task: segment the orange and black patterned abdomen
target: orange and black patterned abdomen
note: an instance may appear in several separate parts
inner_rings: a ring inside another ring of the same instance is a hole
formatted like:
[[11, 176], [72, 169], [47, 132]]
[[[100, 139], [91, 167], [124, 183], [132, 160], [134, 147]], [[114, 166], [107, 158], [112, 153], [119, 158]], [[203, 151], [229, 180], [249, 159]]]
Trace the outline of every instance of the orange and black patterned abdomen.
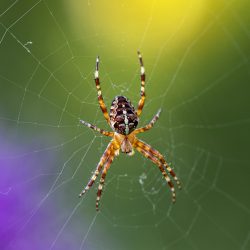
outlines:
[[139, 119], [132, 104], [131, 103], [126, 97], [122, 96], [116, 96], [112, 102], [111, 104], [110, 113], [110, 118], [111, 126], [115, 132], [125, 135], [129, 134], [137, 127]]

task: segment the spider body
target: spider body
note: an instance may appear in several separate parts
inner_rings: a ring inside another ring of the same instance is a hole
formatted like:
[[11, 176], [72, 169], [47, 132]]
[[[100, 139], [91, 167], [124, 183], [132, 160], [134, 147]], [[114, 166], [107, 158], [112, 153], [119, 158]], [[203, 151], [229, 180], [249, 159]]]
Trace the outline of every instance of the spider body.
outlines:
[[150, 122], [145, 127], [137, 128], [139, 117], [143, 108], [145, 100], [145, 70], [140, 52], [138, 52], [141, 72], [141, 97], [139, 101], [137, 109], [134, 108], [129, 99], [124, 96], [116, 96], [111, 104], [110, 113], [108, 114], [107, 109], [102, 96], [101, 88], [99, 78], [99, 56], [96, 60], [95, 80], [98, 96], [98, 100], [100, 107], [107, 122], [113, 130], [112, 132], [106, 131], [97, 127], [94, 125], [82, 120], [80, 122], [84, 125], [106, 136], [112, 137], [112, 138], [98, 164], [94, 173], [86, 186], [79, 195], [81, 197], [85, 192], [91, 188], [99, 174], [101, 171], [100, 183], [98, 187], [96, 203], [96, 209], [99, 210], [99, 204], [107, 172], [115, 157], [118, 156], [120, 151], [129, 155], [129, 156], [133, 155], [135, 149], [145, 157], [151, 160], [155, 164], [156, 164], [170, 187], [172, 194], [172, 201], [175, 202], [175, 190], [174, 185], [169, 176], [169, 173], [180, 188], [181, 187], [180, 182], [174, 172], [168, 164], [162, 154], [148, 144], [137, 138], [137, 134], [150, 130], [158, 119], [161, 111], [160, 109]]
[[129, 100], [124, 96], [116, 96], [112, 102], [110, 110], [110, 123], [113, 130], [118, 133], [123, 135], [127, 135], [129, 134], [137, 127], [139, 119], [135, 111], [135, 109]]

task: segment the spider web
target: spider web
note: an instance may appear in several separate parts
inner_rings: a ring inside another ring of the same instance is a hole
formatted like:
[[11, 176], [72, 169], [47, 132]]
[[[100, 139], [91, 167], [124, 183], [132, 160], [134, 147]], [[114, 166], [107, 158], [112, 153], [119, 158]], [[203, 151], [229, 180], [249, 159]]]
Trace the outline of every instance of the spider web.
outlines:
[[[104, 5], [104, 1], [85, 1], [81, 3], [71, 2], [82, 10], [84, 23], [78, 24], [81, 28], [73, 29], [69, 12], [69, 4], [61, 1], [17, 1], [2, 1], [0, 7], [0, 97], [0, 172], [0, 229], [0, 249], [243, 249], [250, 249], [250, 237], [249, 168], [249, 53], [250, 27], [247, 1], [219, 1], [215, 4], [204, 0], [203, 15], [196, 21], [199, 25], [184, 38], [182, 33], [188, 33], [186, 25], [198, 2], [192, 1], [171, 32], [167, 34], [154, 30], [154, 21], [158, 20], [157, 1], [145, 1], [149, 8], [143, 13], [134, 9], [145, 18], [140, 20], [141, 30], [128, 32], [126, 28], [112, 32], [112, 28], [107, 32], [102, 22], [111, 9], [117, 7], [114, 2], [105, 3], [107, 12], [98, 18], [98, 4]], [[155, 128], [139, 137], [164, 154], [183, 183], [183, 189], [177, 192], [176, 204], [171, 204], [171, 194], [157, 167], [137, 153], [132, 158], [121, 154], [113, 163], [108, 173], [99, 213], [95, 211], [96, 185], [80, 200], [78, 194], [88, 181], [107, 145], [109, 140], [79, 124], [79, 119], [83, 119], [105, 129], [108, 127], [98, 105], [93, 77], [95, 57], [98, 53], [101, 57], [100, 76], [104, 98], [108, 107], [115, 95], [121, 94], [127, 96], [136, 104], [139, 99], [140, 84], [139, 79], [139, 66], [136, 54], [137, 47], [141, 49], [147, 73], [146, 89], [147, 99], [140, 121], [140, 125], [147, 124], [160, 107], [163, 111]], [[120, 2], [119, 6], [124, 13], [129, 9], [129, 2]]]

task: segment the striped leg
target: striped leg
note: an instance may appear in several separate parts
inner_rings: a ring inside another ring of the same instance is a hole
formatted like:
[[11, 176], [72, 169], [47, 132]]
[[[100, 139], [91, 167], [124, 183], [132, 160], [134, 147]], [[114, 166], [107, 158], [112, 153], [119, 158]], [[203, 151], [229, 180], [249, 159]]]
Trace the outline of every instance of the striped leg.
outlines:
[[113, 160], [115, 155], [113, 154], [112, 154], [107, 161], [102, 172], [101, 178], [100, 181], [98, 188], [96, 202], [96, 209], [98, 212], [99, 208], [99, 204], [101, 197], [104, 184], [106, 175], [108, 170], [109, 169], [111, 164]]
[[140, 64], [140, 68], [141, 82], [141, 91], [140, 93], [141, 97], [138, 104], [137, 113], [138, 117], [139, 117], [142, 111], [144, 105], [145, 99], [145, 69], [143, 64], [142, 57], [139, 51], [138, 52], [138, 56]]
[[97, 57], [96, 62], [96, 68], [94, 76], [95, 78], [96, 87], [98, 95], [98, 100], [99, 104], [104, 116], [108, 123], [109, 125], [110, 123], [110, 118], [108, 113], [107, 110], [106, 106], [103, 99], [101, 89], [99, 77], [99, 57]]
[[103, 166], [107, 161], [109, 157], [113, 150], [113, 142], [111, 141], [107, 147], [97, 166], [95, 171], [91, 178], [86, 186], [79, 195], [79, 197], [83, 196], [85, 192], [89, 190], [90, 188], [94, 183], [97, 177]]
[[159, 159], [160, 161], [171, 175], [174, 179], [177, 184], [178, 188], [181, 189], [181, 184], [178, 178], [175, 173], [172, 169], [168, 164], [161, 153], [146, 143], [138, 139], [136, 139], [136, 145], [137, 145], [141, 148], [148, 152], [149, 152], [155, 157]]
[[135, 134], [140, 133], [141, 133], [150, 129], [154, 126], [155, 122], [159, 119], [159, 114], [160, 116], [161, 109], [159, 109], [157, 113], [150, 122], [149, 124], [148, 124], [144, 127], [139, 128], [135, 130]]
[[136, 145], [135, 148], [143, 155], [157, 165], [158, 165], [158, 167], [162, 173], [162, 174], [167, 182], [171, 190], [172, 194], [172, 201], [175, 202], [176, 197], [175, 190], [174, 186], [171, 180], [165, 170], [161, 162], [149, 152], [145, 150], [141, 147], [138, 145]]
[[82, 120], [80, 120], [81, 123], [86, 126], [106, 136], [108, 136], [113, 137], [114, 133], [115, 132], [111, 132], [105, 131], [104, 130], [97, 127], [96, 126]]

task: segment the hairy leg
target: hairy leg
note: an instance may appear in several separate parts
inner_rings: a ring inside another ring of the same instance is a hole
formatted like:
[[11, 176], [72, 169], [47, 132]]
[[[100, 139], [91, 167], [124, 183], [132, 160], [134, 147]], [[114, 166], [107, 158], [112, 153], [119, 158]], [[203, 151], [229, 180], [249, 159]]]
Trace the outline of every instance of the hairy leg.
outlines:
[[79, 195], [79, 197], [83, 196], [85, 193], [85, 192], [89, 190], [90, 188], [94, 183], [101, 170], [103, 166], [108, 160], [109, 156], [113, 154], [113, 142], [111, 141], [107, 147], [98, 164], [94, 173], [90, 179], [87, 185], [86, 186]]
[[135, 148], [143, 155], [147, 158], [151, 160], [153, 163], [157, 165], [161, 172], [168, 184], [171, 190], [172, 194], [172, 201], [175, 202], [176, 197], [174, 185], [173, 184], [166, 172], [161, 162], [149, 152], [145, 150], [138, 145]]
[[140, 93], [141, 97], [138, 104], [137, 112], [136, 112], [138, 116], [139, 117], [142, 111], [145, 101], [145, 70], [141, 54], [138, 50], [138, 56], [140, 64], [140, 68], [141, 82], [141, 91]]
[[102, 172], [101, 178], [100, 181], [98, 188], [96, 202], [96, 209], [98, 212], [99, 208], [99, 204], [101, 197], [104, 184], [106, 175], [108, 170], [109, 169], [112, 162], [115, 156], [113, 153], [108, 159], [106, 163]]
[[153, 148], [148, 144], [142, 141], [143, 140], [136, 139], [135, 144], [141, 148], [149, 152], [154, 156], [160, 160], [160, 161], [171, 175], [174, 179], [177, 184], [179, 189], [181, 189], [181, 184], [178, 178], [175, 173], [166, 161], [163, 156], [160, 152]]
[[107, 110], [106, 106], [103, 99], [100, 83], [99, 76], [99, 57], [97, 57], [96, 62], [96, 68], [94, 76], [95, 78], [96, 87], [98, 95], [98, 100], [99, 104], [104, 116], [108, 123], [109, 125], [110, 123], [110, 118], [108, 113]]
[[82, 120], [80, 120], [81, 123], [86, 126], [106, 136], [108, 136], [113, 137], [114, 133], [115, 132], [111, 132], [105, 131], [104, 130], [99, 128], [94, 125], [89, 123]]
[[158, 120], [160, 115], [161, 109], [159, 109], [157, 113], [149, 123], [144, 127], [139, 128], [135, 130], [135, 134], [141, 133], [151, 129], [154, 125], [157, 120]]

